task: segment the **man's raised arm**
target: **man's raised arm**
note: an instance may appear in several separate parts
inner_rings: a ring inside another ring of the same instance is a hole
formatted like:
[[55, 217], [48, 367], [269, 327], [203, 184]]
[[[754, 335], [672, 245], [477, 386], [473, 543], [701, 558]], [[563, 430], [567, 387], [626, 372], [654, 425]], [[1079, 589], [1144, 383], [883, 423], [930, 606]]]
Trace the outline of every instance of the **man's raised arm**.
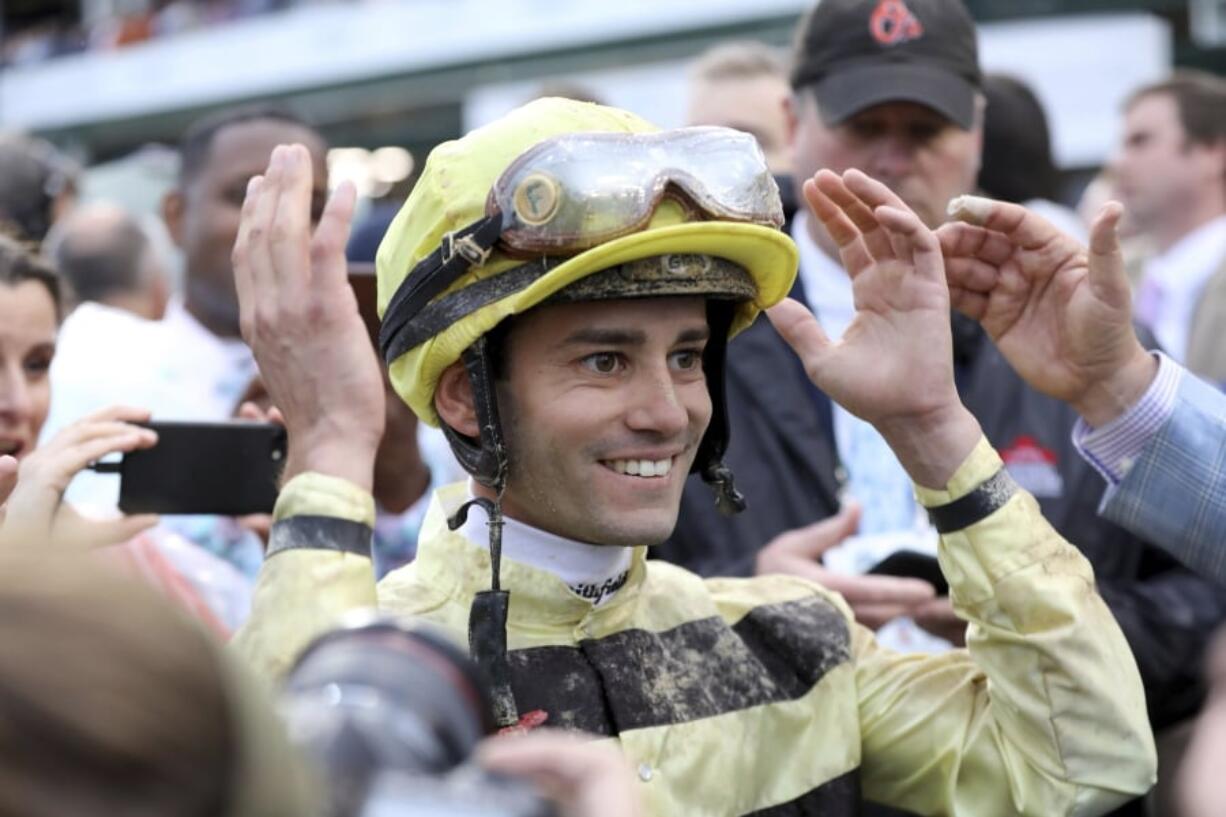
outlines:
[[1017, 205], [965, 195], [950, 203], [951, 214], [963, 222], [944, 225], [938, 231], [954, 306], [979, 321], [1011, 364], [1033, 388], [1070, 403], [1083, 417], [1073, 435], [1078, 448], [1110, 485], [1099, 512], [1106, 518], [1163, 547], [1190, 566], [1226, 585], [1226, 396], [1164, 356], [1145, 352], [1132, 329], [1130, 294], [1115, 229], [1122, 211], [1116, 202], [1106, 205], [1093, 225], [1088, 249], [1037, 215]]
[[376, 605], [370, 550], [375, 511], [371, 492], [375, 454], [384, 426], [383, 388], [379, 369], [347, 278], [344, 250], [354, 203], [354, 189], [346, 182], [333, 194], [313, 232], [310, 217], [312, 168], [307, 150], [298, 145], [277, 147], [265, 175], [253, 178], [248, 188], [234, 257], [242, 333], [254, 354], [272, 400], [284, 417], [289, 445], [284, 485], [275, 510], [267, 558], [258, 580], [251, 617], [235, 638], [236, 648], [263, 673], [275, 679], [286, 671], [301, 648], [349, 609]]
[[857, 631], [856, 655], [863, 751], [863, 788], [867, 797], [920, 813], [975, 814], [1097, 814], [1146, 791], [1154, 780], [1156, 760], [1139, 673], [1122, 633], [1097, 592], [1090, 564], [1043, 519], [1033, 498], [1013, 484], [973, 418], [961, 403], [954, 387], [947, 284], [938, 240], [888, 188], [853, 170], [839, 177], [824, 170], [805, 188], [810, 204], [834, 239], [853, 281], [857, 315], [840, 342], [830, 343], [808, 310], [787, 302], [769, 312], [772, 321], [801, 357], [812, 380], [838, 402], [879, 429], [911, 477], [941, 536], [939, 557], [955, 612], [968, 622], [966, 653], [935, 657], [900, 656], [878, 648], [865, 630]]

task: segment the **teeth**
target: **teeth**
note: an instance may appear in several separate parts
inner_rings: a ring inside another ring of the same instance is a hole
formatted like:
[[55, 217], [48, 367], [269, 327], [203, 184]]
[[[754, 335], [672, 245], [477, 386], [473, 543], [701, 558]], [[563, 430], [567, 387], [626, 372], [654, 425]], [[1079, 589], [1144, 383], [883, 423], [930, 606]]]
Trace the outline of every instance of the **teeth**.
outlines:
[[606, 461], [606, 465], [618, 473], [643, 477], [660, 477], [667, 476], [671, 469], [671, 459], [665, 459], [656, 461], [635, 459], [631, 460], [618, 460]]

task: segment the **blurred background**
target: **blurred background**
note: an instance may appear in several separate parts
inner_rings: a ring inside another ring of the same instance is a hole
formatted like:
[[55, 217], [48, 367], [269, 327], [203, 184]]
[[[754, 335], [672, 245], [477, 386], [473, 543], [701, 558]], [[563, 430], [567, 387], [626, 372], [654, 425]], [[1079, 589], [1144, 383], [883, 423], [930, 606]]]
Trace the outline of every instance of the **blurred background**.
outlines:
[[[105, 199], [150, 213], [175, 173], [173, 146], [186, 124], [206, 112], [245, 101], [276, 99], [312, 121], [329, 139], [332, 183], [352, 178], [367, 201], [403, 198], [418, 163], [431, 147], [544, 92], [592, 98], [635, 111], [665, 127], [684, 123], [686, 63], [705, 49], [725, 39], [757, 39], [786, 49], [796, 20], [812, 0], [621, 0], [617, 3], [544, 0], [4, 0], [0, 28], [0, 127], [44, 135], [87, 168], [81, 187], [82, 200]], [[1031, 83], [1050, 116], [1054, 151], [1068, 202], [1073, 202], [1118, 141], [1120, 103], [1131, 88], [1164, 77], [1173, 65], [1226, 69], [1226, 0], [967, 0], [980, 25], [983, 69], [1006, 72]]]

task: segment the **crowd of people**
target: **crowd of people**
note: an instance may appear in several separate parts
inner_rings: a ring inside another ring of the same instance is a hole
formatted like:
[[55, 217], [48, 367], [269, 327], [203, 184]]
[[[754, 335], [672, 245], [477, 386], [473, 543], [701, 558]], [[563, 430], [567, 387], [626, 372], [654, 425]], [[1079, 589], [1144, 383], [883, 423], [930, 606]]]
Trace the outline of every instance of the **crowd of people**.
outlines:
[[340, 0], [124, 0], [111, 4], [106, 15], [90, 15], [88, 4], [78, 4], [81, 8], [15, 26], [0, 39], [0, 66], [26, 66], [69, 55], [87, 52], [106, 52], [153, 40], [204, 29], [313, 2], [336, 2]]
[[[692, 63], [686, 128], [662, 131], [634, 114], [591, 102], [547, 96], [434, 149], [403, 206], [375, 208], [356, 225], [354, 186], [329, 187], [324, 134], [273, 103], [223, 110], [197, 121], [182, 136], [179, 175], [159, 214], [184, 263], [178, 287], [145, 219], [108, 202], [78, 203], [79, 169], [36, 136], [0, 137], [0, 563], [0, 751], [0, 813], [325, 814], [320, 756], [287, 747], [322, 730], [284, 729], [268, 702], [330, 633], [364, 609], [433, 632], [472, 657], [490, 706], [480, 764], [525, 779], [570, 815], [1221, 815], [1226, 799], [1226, 209], [1226, 79], [1185, 69], [1134, 91], [1121, 108], [1122, 143], [1079, 203], [1067, 201], [1039, 98], [1018, 78], [982, 73], [974, 24], [960, 0], [824, 0], [801, 19], [790, 55], [751, 41], [719, 44]], [[253, 516], [125, 515], [117, 510], [118, 478], [91, 466], [159, 445], [149, 419], [282, 425], [288, 445], [276, 506]], [[359, 721], [382, 680], [374, 669], [332, 684], [317, 703], [360, 719], [345, 748], [348, 775], [361, 729], [420, 748], [420, 736], [395, 718]], [[371, 803], [393, 789], [365, 780]]]

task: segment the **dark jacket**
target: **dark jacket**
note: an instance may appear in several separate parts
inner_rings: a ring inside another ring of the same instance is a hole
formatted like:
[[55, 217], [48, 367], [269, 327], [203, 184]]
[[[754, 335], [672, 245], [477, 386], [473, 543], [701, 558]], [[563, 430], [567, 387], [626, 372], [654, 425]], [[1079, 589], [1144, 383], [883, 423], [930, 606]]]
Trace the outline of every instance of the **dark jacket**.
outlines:
[[[1226, 594], [1096, 513], [1104, 488], [1103, 480], [1074, 450], [1070, 432], [1077, 417], [1071, 408], [1028, 387], [1012, 370], [990, 341], [972, 332], [959, 337], [958, 381], [962, 398], [1021, 484], [1035, 493], [1045, 515], [1065, 538], [1082, 550], [1093, 564], [1102, 594], [1132, 647], [1145, 683], [1153, 723], [1157, 729], [1195, 713], [1204, 694], [1200, 679], [1201, 655], [1209, 635], [1226, 616]], [[828, 399], [810, 387], [794, 354], [764, 317], [729, 345], [727, 395], [732, 434], [727, 460], [750, 507], [732, 520], [719, 516], [708, 488], [694, 477], [686, 486], [678, 525], [671, 539], [653, 553], [704, 575], [751, 575], [755, 553], [778, 533], [823, 519], [837, 509], [838, 474]]]

